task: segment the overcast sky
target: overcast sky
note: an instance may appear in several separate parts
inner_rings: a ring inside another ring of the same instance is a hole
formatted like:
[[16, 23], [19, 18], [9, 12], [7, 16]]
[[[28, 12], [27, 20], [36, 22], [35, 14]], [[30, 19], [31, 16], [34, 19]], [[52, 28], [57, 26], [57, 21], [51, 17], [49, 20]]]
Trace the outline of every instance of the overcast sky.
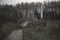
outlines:
[[[32, 2], [42, 2], [43, 4], [44, 1], [48, 1], [46, 0], [0, 0], [0, 4], [11, 4], [15, 5], [16, 3], [27, 2], [31, 3]], [[53, 0], [51, 0], [51, 1], [52, 1]]]

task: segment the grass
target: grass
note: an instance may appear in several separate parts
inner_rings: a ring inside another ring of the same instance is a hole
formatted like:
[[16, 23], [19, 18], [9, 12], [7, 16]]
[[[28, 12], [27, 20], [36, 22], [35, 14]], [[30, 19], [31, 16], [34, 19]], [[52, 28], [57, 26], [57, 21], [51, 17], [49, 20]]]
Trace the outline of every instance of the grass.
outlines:
[[17, 29], [16, 24], [16, 23], [11, 22], [7, 22], [5, 23], [4, 23], [0, 29], [0, 40], [2, 40], [9, 35], [12, 31]]
[[[32, 23], [25, 28], [24, 29], [24, 40], [60, 40], [59, 36], [60, 38], [60, 25], [58, 25], [60, 22], [54, 21], [56, 22], [52, 21], [47, 21], [48, 25], [47, 26], [46, 22], [40, 21], [42, 22]], [[40, 25], [39, 26], [39, 24], [40, 24]], [[57, 25], [59, 26], [56, 26]]]

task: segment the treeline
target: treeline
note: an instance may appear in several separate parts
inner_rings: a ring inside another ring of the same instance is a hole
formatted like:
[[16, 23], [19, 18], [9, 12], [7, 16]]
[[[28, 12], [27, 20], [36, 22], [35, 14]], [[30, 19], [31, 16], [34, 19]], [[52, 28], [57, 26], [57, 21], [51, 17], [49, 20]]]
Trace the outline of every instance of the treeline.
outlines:
[[11, 5], [4, 5], [0, 6], [0, 20], [5, 21], [16, 21], [17, 19], [17, 10]]
[[[4, 5], [0, 5], [0, 20], [7, 21], [13, 21], [17, 22], [18, 20], [19, 19], [23, 17], [24, 16], [24, 12], [27, 13], [25, 15], [26, 17], [29, 9], [29, 11], [33, 10], [33, 11], [37, 10], [37, 8], [41, 6], [41, 3], [29, 3], [31, 4], [27, 3], [23, 3], [19, 4], [19, 3], [14, 6], [12, 5], [6, 5], [8, 4]], [[27, 12], [25, 12], [25, 11], [26, 11]]]
[[[18, 3], [18, 4], [16, 4], [16, 6], [13, 6], [13, 5], [0, 5], [0, 20], [3, 20], [3, 21], [14, 21], [14, 22], [17, 22], [18, 21], [18, 19], [20, 19], [23, 18], [24, 14], [26, 18], [28, 11], [31, 13], [32, 12], [32, 15], [34, 15], [33, 13], [35, 13], [35, 11], [38, 12], [36, 13], [37, 14], [36, 16], [39, 18], [40, 16], [38, 17], [38, 15], [40, 15], [41, 11], [40, 9], [41, 9], [41, 5], [44, 5], [43, 13], [44, 13], [43, 16], [44, 16], [44, 19], [49, 19], [50, 20], [50, 19], [54, 19], [55, 21], [57, 19], [59, 20], [60, 19], [60, 2], [51, 2], [46, 4], [42, 4], [42, 3], [22, 3], [20, 4]], [[26, 12], [24, 13], [24, 12]], [[38, 14], [37, 13], [38, 13]]]
[[46, 19], [50, 19], [53, 20], [51, 19], [56, 20], [60, 20], [60, 2], [51, 2], [47, 4], [45, 4], [45, 9], [47, 10], [44, 10], [44, 15], [46, 15]]

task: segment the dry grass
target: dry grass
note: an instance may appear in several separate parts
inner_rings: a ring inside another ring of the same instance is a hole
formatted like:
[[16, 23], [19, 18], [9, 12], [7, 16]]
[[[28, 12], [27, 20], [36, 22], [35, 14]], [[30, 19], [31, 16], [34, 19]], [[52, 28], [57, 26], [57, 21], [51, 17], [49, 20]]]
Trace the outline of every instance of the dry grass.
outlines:
[[[54, 21], [47, 21], [48, 24], [45, 23], [47, 22], [40, 21], [42, 22], [32, 23], [25, 28], [24, 29], [24, 40], [60, 40], [59, 36], [60, 38], [60, 25], [58, 25], [60, 22]], [[40, 24], [40, 25], [39, 26], [39, 24]], [[57, 25], [59, 26], [56, 26]]]
[[6, 37], [14, 30], [16, 30], [16, 28], [17, 28], [15, 23], [11, 22], [8, 22], [4, 23], [0, 29], [0, 40], [2, 40]]

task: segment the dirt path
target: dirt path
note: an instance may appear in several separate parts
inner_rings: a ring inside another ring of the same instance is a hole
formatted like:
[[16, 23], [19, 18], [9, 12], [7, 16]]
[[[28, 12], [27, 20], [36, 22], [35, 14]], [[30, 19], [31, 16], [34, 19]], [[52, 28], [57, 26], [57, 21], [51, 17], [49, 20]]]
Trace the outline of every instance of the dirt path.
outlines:
[[4, 39], [5, 40], [23, 40], [23, 32], [22, 31], [24, 30], [16, 30], [12, 32], [9, 36]]

